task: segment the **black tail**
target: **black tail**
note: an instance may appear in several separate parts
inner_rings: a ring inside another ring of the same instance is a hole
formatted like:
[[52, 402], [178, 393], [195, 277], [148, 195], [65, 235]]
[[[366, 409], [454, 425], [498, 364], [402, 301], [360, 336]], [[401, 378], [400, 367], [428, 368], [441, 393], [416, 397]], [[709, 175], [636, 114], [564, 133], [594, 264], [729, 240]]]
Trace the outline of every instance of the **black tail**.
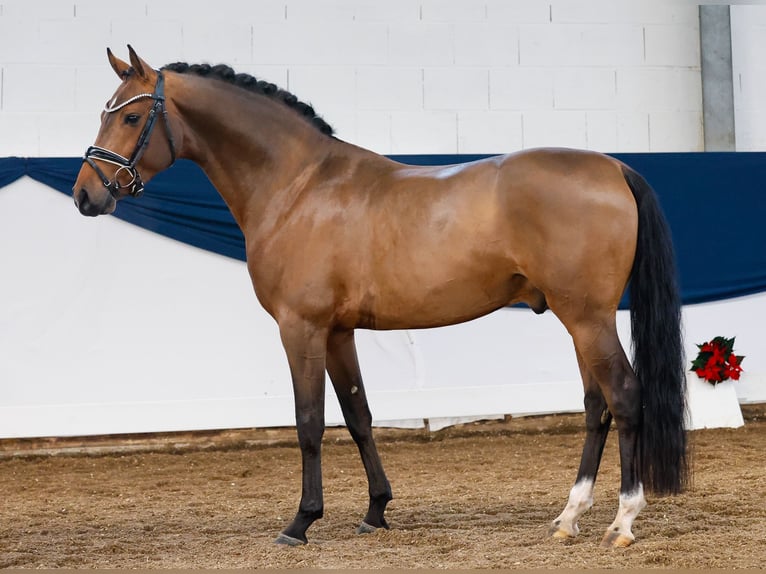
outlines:
[[681, 492], [689, 481], [689, 466], [684, 426], [685, 412], [685, 380], [684, 353], [681, 329], [681, 306], [671, 234], [653, 189], [640, 174], [625, 166], [623, 172], [626, 181], [634, 195], [638, 208], [638, 230], [636, 252], [629, 288], [634, 371], [642, 387], [643, 414], [637, 454], [639, 472], [645, 488], [659, 494], [675, 494]]

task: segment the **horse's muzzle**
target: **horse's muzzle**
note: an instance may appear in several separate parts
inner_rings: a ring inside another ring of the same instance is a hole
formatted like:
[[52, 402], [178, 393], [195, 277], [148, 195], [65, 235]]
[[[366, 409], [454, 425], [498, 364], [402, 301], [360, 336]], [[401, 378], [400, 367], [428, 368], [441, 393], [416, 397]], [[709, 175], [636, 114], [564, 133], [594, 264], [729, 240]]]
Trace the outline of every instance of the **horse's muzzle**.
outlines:
[[110, 194], [103, 194], [103, 201], [96, 201], [83, 186], [82, 188], [73, 190], [73, 197], [75, 205], [79, 210], [82, 215], [93, 217], [104, 214], [112, 213], [116, 205], [115, 201]]

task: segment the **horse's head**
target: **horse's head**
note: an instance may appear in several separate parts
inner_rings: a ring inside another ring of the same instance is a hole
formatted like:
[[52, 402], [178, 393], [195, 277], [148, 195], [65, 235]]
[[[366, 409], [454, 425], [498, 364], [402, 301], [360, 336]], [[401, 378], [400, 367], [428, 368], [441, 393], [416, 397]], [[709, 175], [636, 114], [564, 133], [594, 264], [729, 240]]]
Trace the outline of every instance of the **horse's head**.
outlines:
[[[101, 126], [94, 145], [86, 151], [80, 172], [73, 188], [74, 202], [83, 215], [94, 216], [114, 212], [116, 201], [128, 195], [138, 197], [143, 191], [144, 183], [157, 173], [173, 163], [176, 156], [176, 149], [166, 108], [163, 73], [150, 68], [129, 45], [130, 65], [116, 57], [107, 48], [107, 54], [111, 66], [122, 82], [103, 110]], [[160, 131], [155, 129], [157, 123], [162, 124]]]

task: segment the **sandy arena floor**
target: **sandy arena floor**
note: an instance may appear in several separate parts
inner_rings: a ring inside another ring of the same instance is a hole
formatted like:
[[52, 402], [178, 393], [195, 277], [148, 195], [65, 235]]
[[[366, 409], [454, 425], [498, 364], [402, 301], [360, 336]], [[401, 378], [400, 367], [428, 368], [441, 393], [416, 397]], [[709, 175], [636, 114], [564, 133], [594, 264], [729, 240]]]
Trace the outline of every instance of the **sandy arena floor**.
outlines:
[[387, 514], [392, 529], [370, 535], [353, 534], [366, 509], [366, 483], [358, 454], [343, 428], [327, 430], [324, 451], [325, 517], [309, 529], [310, 545], [298, 548], [279, 547], [272, 542], [296, 511], [300, 486], [300, 460], [293, 430], [258, 430], [132, 438], [116, 446], [112, 436], [98, 441], [0, 442], [0, 483], [3, 487], [0, 509], [0, 567], [137, 568], [541, 568], [762, 568], [766, 557], [766, 406], [745, 407], [746, 427], [734, 430], [707, 430], [693, 432], [695, 483], [692, 491], [674, 498], [652, 498], [634, 525], [637, 542], [628, 549], [601, 549], [599, 543], [617, 508], [618, 480], [616, 433], [611, 433], [597, 487], [595, 507], [580, 520], [581, 535], [567, 544], [546, 538], [548, 523], [562, 510], [577, 468], [583, 438], [582, 415], [562, 415], [466, 425], [434, 433], [378, 429], [378, 443], [395, 495]]

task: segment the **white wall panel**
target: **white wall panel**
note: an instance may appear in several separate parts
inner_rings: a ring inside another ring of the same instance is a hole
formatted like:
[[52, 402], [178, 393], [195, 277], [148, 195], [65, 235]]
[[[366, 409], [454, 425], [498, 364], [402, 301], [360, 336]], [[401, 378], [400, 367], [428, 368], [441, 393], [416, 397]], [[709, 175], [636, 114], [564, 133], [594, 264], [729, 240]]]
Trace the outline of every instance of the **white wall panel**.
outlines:
[[[607, 4], [611, 6], [614, 20], [620, 22], [642, 22], [646, 24], [681, 24], [693, 26], [699, 26], [698, 6], [701, 2], [678, 2], [662, 0], [649, 0], [638, 2], [627, 2], [619, 3], [608, 0], [598, 0], [602, 5]], [[567, 0], [557, 0], [557, 3], [566, 3]]]
[[[252, 62], [252, 43], [253, 37], [252, 24], [247, 20], [241, 20], [223, 25], [214, 19], [210, 21], [205, 20], [184, 22], [182, 28], [183, 46], [181, 51], [165, 61], [160, 62], [164, 64], [173, 61], [184, 61], [196, 63], [203, 62], [213, 64], [223, 63], [238, 68]], [[144, 48], [136, 45], [134, 47], [143, 53], [150, 54]], [[225, 33], [222, 34], [221, 28], [225, 28]]]
[[326, 117], [330, 123], [335, 123], [336, 118], [345, 112], [353, 112], [357, 103], [356, 92], [357, 83], [355, 67], [346, 66], [325, 66], [321, 68], [305, 66], [294, 66], [289, 69], [288, 83], [286, 87], [295, 94], [306, 94], [305, 101], [309, 102], [318, 112]]
[[499, 22], [523, 24], [527, 23], [546, 22], [550, 22], [551, 11], [549, 3], [545, 2], [518, 0], [487, 0], [487, 19], [491, 22]]
[[[117, 17], [111, 20], [111, 39], [109, 43], [115, 53], [123, 59], [127, 61], [127, 51], [125, 46], [130, 44], [146, 59], [149, 64], [158, 67], [166, 63], [179, 60], [183, 44], [183, 26], [181, 21], [177, 19], [160, 20], [145, 18], [137, 19]], [[91, 43], [92, 48], [96, 53], [102, 49]], [[221, 34], [222, 41], [226, 42], [226, 34]]]
[[0, 117], [0, 156], [19, 156], [23, 157], [40, 155], [40, 118], [37, 114], [25, 113], [2, 113]]
[[253, 25], [253, 61], [269, 64], [304, 65], [382, 65], [386, 63], [387, 55], [387, 28], [384, 24], [370, 23], [325, 22], [321, 25], [295, 24], [289, 20], [284, 23], [263, 24], [259, 23]]
[[614, 69], [608, 68], [584, 68], [574, 67], [557, 70], [554, 77], [554, 105], [555, 109], [584, 110], [613, 110], [616, 106], [616, 74]]
[[444, 2], [444, 0], [421, 0], [421, 18], [425, 21], [450, 22], [461, 22], [482, 21], [486, 19], [487, 15], [486, 6], [484, 2]]
[[435, 22], [417, 22], [415, 23], [404, 23], [389, 27], [388, 41], [389, 49], [387, 65], [400, 66], [448, 66], [453, 64], [454, 58], [453, 28], [450, 24]]
[[586, 136], [587, 148], [593, 150], [602, 151], [618, 149], [618, 116], [617, 112], [609, 111], [588, 111], [586, 114]]
[[645, 33], [645, 64], [651, 66], [696, 67], [700, 66], [700, 53], [699, 28], [692, 25], [648, 25], [644, 27]]
[[386, 153], [392, 149], [391, 141], [391, 113], [384, 111], [370, 111], [360, 110], [355, 114], [356, 122], [356, 128], [355, 137], [352, 141], [365, 148], [380, 153]]
[[353, 0], [288, 0], [286, 8], [286, 18], [292, 22], [299, 23], [307, 27], [318, 28], [323, 28], [319, 23], [336, 22], [346, 22], [351, 23], [355, 18], [356, 7]]
[[[619, 149], [623, 152], [643, 152], [650, 148], [649, 127], [649, 114], [632, 112], [619, 112], [595, 110], [586, 112], [587, 149], [605, 152], [609, 150]], [[680, 132], [680, 138], [686, 137], [686, 132]]]
[[[100, 122], [100, 113], [105, 104], [111, 97], [118, 85], [118, 78], [110, 66], [96, 65], [92, 66], [79, 66], [74, 71], [75, 75], [74, 110], [76, 114], [87, 114], [96, 121], [87, 127], [91, 130], [97, 130]], [[91, 131], [91, 138], [95, 137], [96, 131]]]
[[75, 82], [76, 78], [75, 69], [69, 66], [12, 64], [3, 67], [3, 82], [2, 103], [4, 112], [32, 112], [37, 113], [41, 116], [51, 112], [73, 113], [75, 109]]
[[698, 21], [697, 4], [693, 2], [678, 2], [659, 0], [647, 0], [636, 2], [616, 2], [612, 0], [593, 0], [583, 1], [561, 0], [554, 0], [550, 3], [552, 21], [570, 23], [613, 23], [640, 22], [649, 24], [654, 23], [679, 23], [695, 25]]
[[0, 64], [5, 65], [15, 63], [41, 61], [42, 57], [36, 47], [39, 36], [39, 24], [37, 20], [18, 21], [0, 13]]
[[[36, 49], [39, 54], [37, 62], [72, 66], [73, 62], [78, 65], [87, 64], [103, 65], [105, 50], [111, 39], [111, 26], [101, 26], [101, 22], [82, 18], [75, 18], [71, 13], [67, 19], [50, 19], [46, 18], [39, 21], [39, 40], [36, 44]], [[79, 41], [80, 38], [89, 38], [88, 42]]]
[[523, 117], [523, 148], [546, 147], [562, 147], [585, 148], [587, 144], [586, 113], [581, 111], [556, 111], [551, 113], [547, 112], [535, 112], [525, 113]]
[[620, 14], [622, 8], [620, 3], [607, 0], [594, 0], [587, 2], [574, 2], [563, 0], [551, 2], [550, 15], [551, 20], [560, 23], [575, 23], [579, 24], [602, 23], [612, 23], [621, 21]]
[[623, 109], [634, 111], [693, 111], [701, 114], [702, 105], [701, 98], [701, 78], [698, 71], [685, 69], [641, 68], [626, 68], [617, 71], [617, 87], [618, 105]]
[[367, 21], [393, 23], [420, 20], [420, 4], [411, 0], [386, 0], [386, 2], [381, 2], [378, 0], [357, 0], [354, 2], [355, 8], [354, 20], [363, 22]]
[[19, 22], [24, 21], [32, 22], [38, 20], [42, 14], [46, 18], [71, 18], [74, 14], [74, 2], [63, 2], [56, 0], [4, 0], [2, 4], [2, 16]]
[[486, 154], [498, 149], [509, 150], [517, 150], [522, 148], [522, 114], [517, 112], [492, 111], [488, 113], [481, 111], [461, 111], [458, 115], [458, 152], [469, 154], [475, 153]]
[[517, 26], [504, 25], [504, 21], [495, 21], [493, 22], [456, 22], [454, 26], [454, 43], [455, 65], [462, 66], [498, 67], [517, 66], [519, 57], [519, 35]]
[[424, 78], [424, 103], [425, 109], [440, 110], [466, 110], [487, 109], [489, 105], [489, 73], [487, 69], [473, 68], [432, 68], [425, 71]]
[[[174, 0], [146, 0], [126, 4], [110, 0], [51, 1], [3, 0], [0, 15], [0, 67], [9, 71], [2, 84], [0, 116], [24, 111], [37, 114], [38, 138], [56, 129], [50, 112], [85, 112], [115, 89], [103, 52], [108, 44], [124, 59], [126, 42], [131, 44], [155, 67], [174, 61], [226, 63], [284, 86], [291, 71], [295, 78], [327, 78], [294, 85], [299, 98], [316, 103], [318, 110], [349, 139], [363, 133], [366, 141], [375, 141], [381, 154], [406, 149], [419, 153], [458, 152], [460, 142], [489, 149], [498, 139], [488, 131], [483, 145], [477, 141], [477, 125], [489, 123], [493, 111], [533, 112], [528, 124], [538, 125], [540, 110], [586, 111], [647, 117], [653, 111], [681, 110], [701, 114], [697, 6], [653, 1], [497, 0], [260, 0], [256, 2], [222, 0], [213, 6], [203, 2]], [[444, 131], [452, 127], [413, 137], [409, 125], [400, 134], [393, 113], [420, 111], [419, 125], [431, 125], [431, 111], [448, 109], [455, 112], [483, 110], [487, 117], [462, 123], [474, 131], [454, 137], [445, 149]], [[595, 135], [566, 140], [603, 145], [615, 140], [613, 151], [640, 151], [641, 141], [649, 144], [642, 121], [621, 121], [617, 139]], [[54, 98], [11, 67], [50, 69], [54, 63], [63, 69], [52, 77], [63, 97]], [[742, 72], [739, 109], [760, 108], [758, 73]], [[695, 129], [671, 139], [655, 137], [652, 149], [663, 142], [686, 151], [701, 150]], [[356, 101], [350, 104], [351, 88], [333, 89], [339, 67], [356, 76]], [[752, 30], [737, 46], [758, 47], [757, 20], [742, 16], [740, 29]], [[385, 112], [390, 134], [373, 135], [368, 110]], [[79, 132], [72, 132], [72, 141], [63, 150], [72, 156], [84, 147]], [[744, 128], [750, 140], [758, 140], [758, 130]], [[616, 94], [607, 77], [612, 73], [617, 77]], [[473, 77], [488, 73], [488, 83]], [[72, 107], [71, 82], [76, 82]], [[635, 125], [639, 132], [625, 133]]]
[[581, 25], [550, 23], [520, 26], [520, 65], [569, 66], [642, 66], [644, 56], [643, 27], [638, 25], [621, 24], [603, 25]]
[[524, 67], [520, 68], [494, 69], [490, 71], [490, 105], [492, 109], [503, 110], [516, 110], [523, 111], [530, 110], [553, 109], [554, 99], [554, 77], [555, 71], [548, 68]]
[[617, 149], [628, 152], [644, 152], [649, 149], [649, 114], [644, 112], [618, 112], [618, 133], [617, 131], [618, 142]]
[[737, 151], [761, 151], [766, 150], [766, 110], [743, 110], [738, 113], [736, 117], [737, 127]]
[[411, 67], [372, 67], [364, 66], [357, 69], [357, 105], [360, 110], [412, 110], [423, 109], [423, 69]]
[[441, 111], [413, 112], [402, 111], [404, 112], [391, 112], [391, 153], [398, 154], [419, 154], [426, 145], [432, 153], [453, 153], [457, 145], [457, 116], [455, 112]]
[[766, 48], [766, 6], [758, 5], [739, 5], [731, 7], [732, 49], [733, 80], [735, 115], [736, 145], [737, 151], [760, 151], [766, 149], [766, 90], [766, 63], [763, 58]]
[[83, 142], [82, 148], [79, 155], [85, 152], [86, 148], [93, 143], [100, 122], [99, 113], [86, 112], [67, 114], [49, 114], [40, 122], [39, 131], [39, 148], [38, 155], [46, 157], [66, 157], [70, 155], [71, 141], [75, 140]]
[[704, 136], [702, 122], [698, 113], [686, 111], [658, 111], [649, 113], [649, 151], [685, 151], [689, 142], [696, 140], [700, 147], [704, 147]]
[[[73, 18], [88, 20], [94, 25], [100, 25], [105, 28], [104, 23], [116, 18], [127, 18], [134, 19], [147, 17], [149, 9], [146, 2], [135, 1], [126, 3], [122, 0], [75, 0], [72, 13]], [[173, 13], [178, 14], [183, 3], [173, 0], [164, 0], [166, 1], [151, 4], [151, 8], [156, 18], [156, 10], [162, 7], [173, 10]], [[195, 4], [186, 2], [186, 11]], [[64, 6], [67, 2], [59, 2]]]

